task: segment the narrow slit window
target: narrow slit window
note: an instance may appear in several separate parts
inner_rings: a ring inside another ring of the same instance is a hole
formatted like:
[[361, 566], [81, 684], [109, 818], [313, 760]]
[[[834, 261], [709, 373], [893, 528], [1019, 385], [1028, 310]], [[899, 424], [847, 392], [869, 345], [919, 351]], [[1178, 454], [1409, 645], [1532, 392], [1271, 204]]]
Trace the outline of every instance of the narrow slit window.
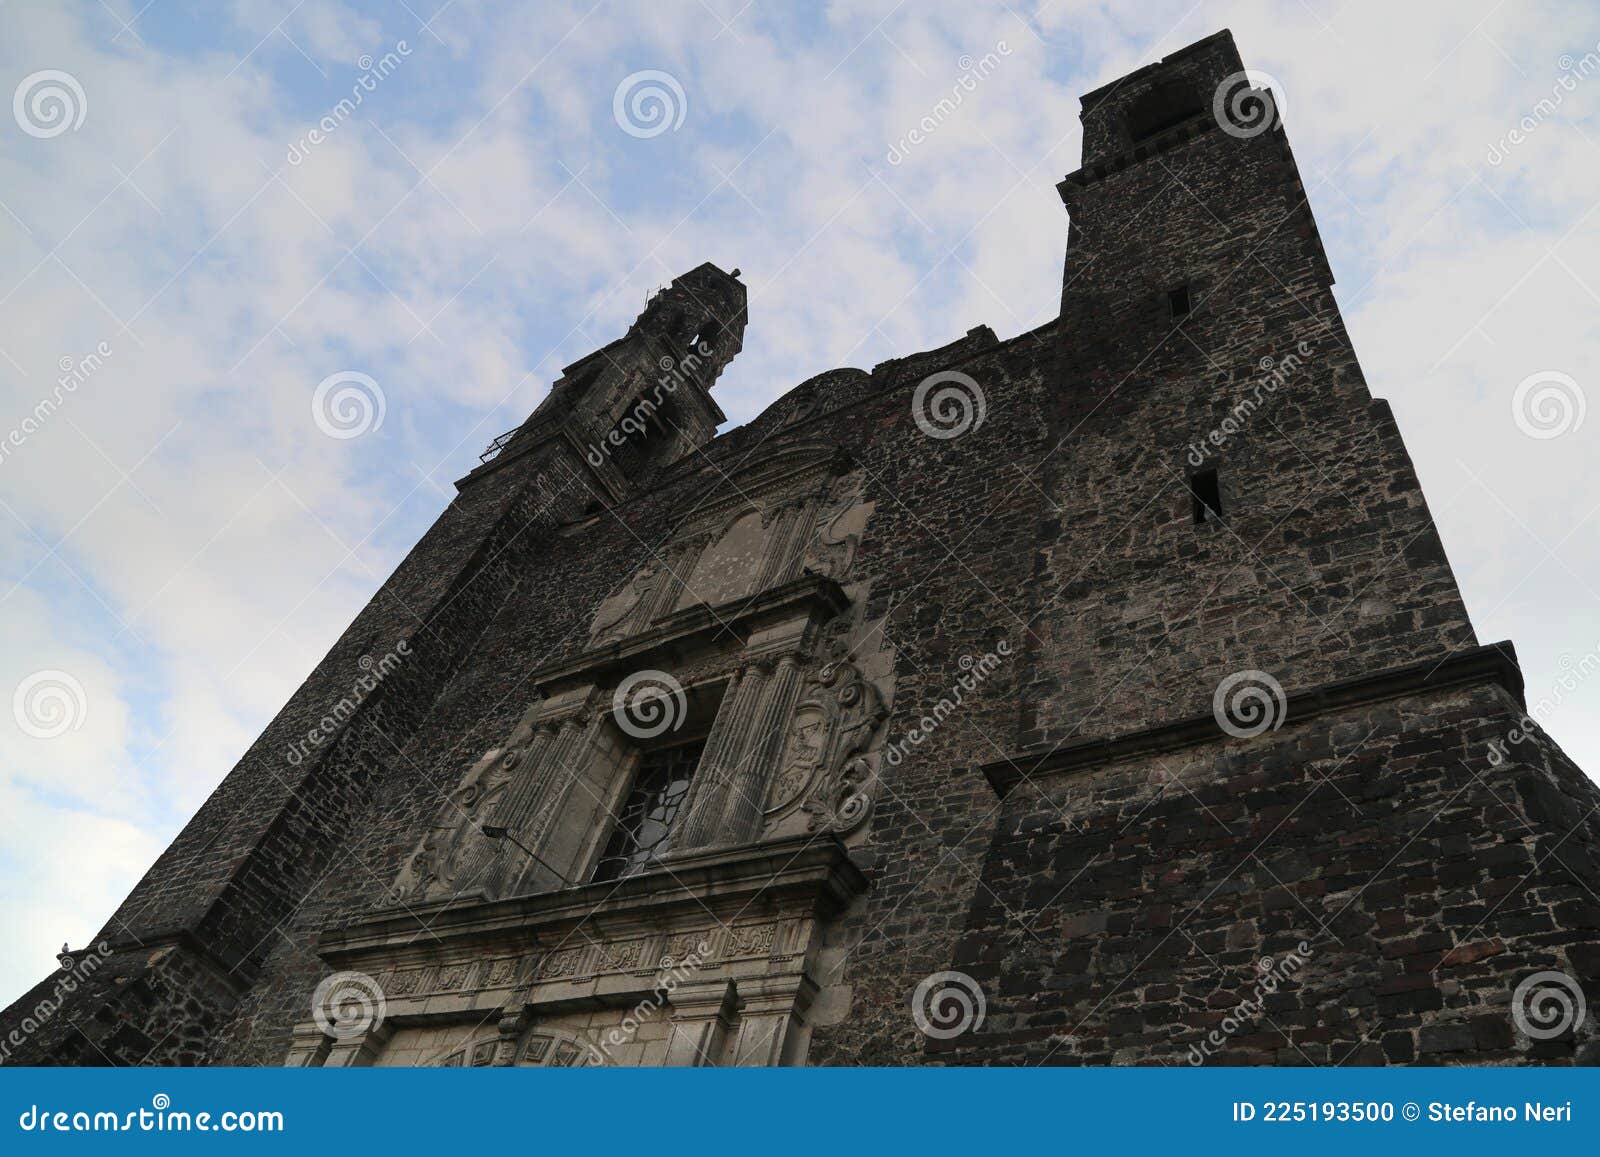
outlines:
[[1218, 473], [1214, 468], [1195, 473], [1190, 480], [1190, 488], [1193, 500], [1193, 521], [1197, 524], [1220, 521], [1222, 513]]
[[1180, 318], [1188, 315], [1192, 309], [1190, 289], [1188, 283], [1167, 291], [1167, 299], [1170, 315], [1174, 318]]

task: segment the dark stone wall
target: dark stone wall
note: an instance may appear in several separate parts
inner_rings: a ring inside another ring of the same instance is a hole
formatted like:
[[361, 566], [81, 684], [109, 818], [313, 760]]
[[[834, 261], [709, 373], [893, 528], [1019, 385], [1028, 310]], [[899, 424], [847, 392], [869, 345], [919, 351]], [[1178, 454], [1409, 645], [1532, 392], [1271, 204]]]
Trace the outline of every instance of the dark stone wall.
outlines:
[[[1518, 979], [1548, 968], [1567, 972], [1593, 991], [1600, 978], [1600, 792], [1542, 736], [1519, 749], [1522, 762], [1491, 763], [1489, 744], [1520, 725], [1519, 705], [1499, 686], [1479, 685], [1394, 699], [1321, 717], [1252, 739], [1230, 739], [1025, 783], [1008, 796], [953, 964], [984, 985], [989, 1015], [979, 1031], [928, 1046], [928, 1059], [956, 1064], [1174, 1064], [1600, 1063], [1600, 1034], [1593, 1026], [1544, 1042], [1517, 1033], [1509, 1004]], [[1291, 952], [1302, 959], [1263, 996], [1256, 986]], [[1212, 1031], [1227, 1042], [1205, 1051]], [[1253, 996], [1263, 1006], [1237, 1012]]]

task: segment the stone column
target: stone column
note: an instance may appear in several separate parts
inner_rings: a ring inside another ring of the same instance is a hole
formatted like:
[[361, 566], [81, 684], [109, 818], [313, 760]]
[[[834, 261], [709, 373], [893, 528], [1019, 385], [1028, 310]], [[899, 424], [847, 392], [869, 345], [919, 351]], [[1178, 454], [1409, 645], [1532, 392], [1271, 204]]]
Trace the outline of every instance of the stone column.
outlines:
[[325, 1064], [334, 1039], [327, 1036], [315, 1021], [297, 1023], [292, 1030], [291, 1046], [284, 1063], [285, 1067], [319, 1067]]
[[[571, 776], [571, 756], [583, 737], [582, 721], [576, 716], [571, 716], [557, 724], [548, 724], [541, 727], [523, 762], [524, 773], [514, 793], [507, 793], [489, 823], [504, 827], [522, 844], [537, 850], [543, 820], [551, 813], [553, 800], [560, 797]], [[526, 875], [528, 858], [509, 839], [495, 840], [480, 836], [488, 855], [494, 857], [492, 870], [485, 874], [486, 889], [491, 897], [509, 894]]]
[[357, 1036], [334, 1042], [324, 1063], [325, 1067], [372, 1067], [381, 1055], [394, 1031], [390, 1023], [386, 1022]]
[[705, 985], [680, 985], [671, 995], [672, 1019], [665, 1066], [692, 1067], [715, 1065], [721, 1056], [735, 1012], [736, 998], [733, 982], [724, 980]]
[[760, 837], [766, 798], [786, 744], [790, 718], [801, 687], [801, 676], [795, 654], [781, 655], [772, 676], [766, 681], [765, 693], [752, 725], [752, 733], [741, 760], [730, 771], [730, 781], [717, 839], [717, 843], [744, 844]]
[[804, 552], [806, 533], [814, 519], [811, 500], [807, 498], [786, 504], [776, 515], [777, 523], [770, 535], [762, 573], [755, 589], [761, 590], [778, 585], [792, 577]]
[[[541, 774], [542, 787], [533, 813], [518, 834], [519, 840], [552, 864], [550, 847], [554, 830], [562, 821], [575, 785], [585, 772], [593, 744], [602, 722], [602, 717], [588, 718], [574, 715], [564, 723], [557, 741], [546, 756]], [[559, 886], [561, 881], [552, 877], [539, 863], [518, 853], [517, 859], [523, 866], [517, 882], [519, 890], [525, 890], [542, 877], [548, 877], [547, 886]], [[556, 863], [556, 867], [570, 876], [570, 865]]]
[[671, 839], [671, 852], [678, 853], [724, 842], [720, 830], [732, 776], [749, 747], [754, 717], [766, 679], [753, 666], [734, 674], [725, 692], [698, 767], [693, 777], [683, 819]]
[[733, 1064], [737, 1066], [772, 1066], [801, 1064], [807, 1040], [804, 1014], [816, 992], [815, 984], [800, 974], [740, 982], [739, 994], [742, 1001], [737, 1041], [734, 1047]]

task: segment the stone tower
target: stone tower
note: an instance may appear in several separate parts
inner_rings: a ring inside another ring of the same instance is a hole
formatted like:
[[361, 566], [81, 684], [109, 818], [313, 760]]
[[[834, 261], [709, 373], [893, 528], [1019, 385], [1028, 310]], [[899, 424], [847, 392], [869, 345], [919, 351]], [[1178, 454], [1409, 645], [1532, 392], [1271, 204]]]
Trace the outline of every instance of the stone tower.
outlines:
[[[497, 441], [442, 515], [102, 931], [93, 975], [49, 978], [5, 1013], [4, 1030], [34, 1019], [13, 1059], [69, 1063], [530, 1064], [1595, 1062], [1600, 969], [1600, 793], [1526, 715], [1511, 645], [1479, 646], [1389, 406], [1371, 396], [1339, 313], [1328, 265], [1272, 92], [1253, 86], [1226, 31], [1083, 97], [1083, 166], [1060, 183], [1070, 222], [1059, 320], [1002, 342], [984, 325], [944, 347], [805, 380], [747, 425], [722, 433], [711, 386], [742, 343], [746, 296], [736, 277], [704, 264], [653, 296], [629, 333], [569, 367], [528, 422]], [[1530, 983], [1558, 987], [1574, 1014], [1554, 1029], [1526, 1015]]]

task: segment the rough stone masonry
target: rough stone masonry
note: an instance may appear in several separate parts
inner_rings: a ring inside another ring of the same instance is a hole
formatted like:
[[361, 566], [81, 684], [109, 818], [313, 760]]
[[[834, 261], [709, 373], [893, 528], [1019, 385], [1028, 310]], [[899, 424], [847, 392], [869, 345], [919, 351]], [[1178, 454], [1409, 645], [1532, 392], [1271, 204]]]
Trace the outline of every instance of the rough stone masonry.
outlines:
[[459, 493], [97, 936], [0, 1019], [9, 1064], [1183, 1064], [1594, 1063], [1600, 1059], [1600, 792], [1526, 716], [1511, 645], [1479, 646], [1389, 406], [1370, 395], [1332, 293], [1333, 280], [1273, 96], [1250, 87], [1230, 35], [1223, 31], [1083, 97], [1083, 165], [1059, 184], [1070, 219], [1059, 320], [1002, 342], [984, 325], [942, 348], [803, 381], [750, 423], [721, 434], [712, 385], [743, 344], [746, 292], [737, 275], [703, 264], [658, 293], [626, 334], [569, 367], [534, 414], [457, 484]]

